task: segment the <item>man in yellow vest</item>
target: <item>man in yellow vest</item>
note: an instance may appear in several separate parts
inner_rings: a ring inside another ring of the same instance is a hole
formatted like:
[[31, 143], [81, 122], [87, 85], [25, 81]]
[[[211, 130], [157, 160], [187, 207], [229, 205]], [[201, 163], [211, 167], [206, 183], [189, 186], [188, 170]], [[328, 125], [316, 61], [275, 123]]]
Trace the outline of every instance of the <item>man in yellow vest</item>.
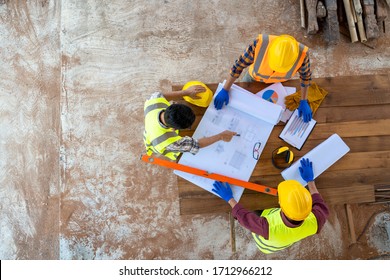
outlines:
[[275, 36], [271, 35], [260, 34], [254, 42], [248, 46], [246, 50], [235, 62], [230, 71], [230, 75], [226, 81], [223, 88], [219, 91], [214, 101], [214, 105], [217, 110], [222, 109], [223, 105], [227, 105], [229, 101], [229, 91], [232, 85], [245, 68], [249, 67], [247, 72], [242, 81], [247, 82], [256, 81], [266, 83], [272, 83], [283, 82], [289, 80], [299, 71], [301, 83], [301, 97], [300, 104], [298, 108], [299, 114], [305, 122], [309, 122], [312, 117], [312, 111], [307, 100], [307, 90], [310, 85], [311, 79], [311, 75], [310, 62], [308, 52], [308, 47], [296, 41], [292, 36], [286, 35]]
[[195, 115], [191, 107], [183, 104], [170, 104], [166, 98], [171, 99], [177, 99], [185, 96], [189, 96], [194, 99], [198, 99], [197, 94], [206, 91], [204, 87], [197, 85], [184, 90], [164, 93], [156, 92], [145, 102], [144, 107], [145, 126], [144, 137], [144, 142], [148, 156], [154, 153], [163, 155], [172, 160], [176, 160], [180, 153], [185, 152], [189, 152], [195, 154], [202, 148], [221, 140], [228, 143], [236, 133], [227, 130], [213, 136], [202, 138], [198, 140], [187, 136], [183, 137], [179, 136], [179, 129], [185, 129], [191, 127], [195, 119]]
[[228, 203], [233, 208], [232, 213], [242, 226], [250, 230], [259, 250], [266, 254], [273, 253], [282, 250], [311, 235], [320, 233], [329, 215], [329, 210], [323, 199], [315, 186], [312, 164], [308, 159], [301, 159], [300, 175], [308, 184], [308, 190], [297, 181], [293, 180], [286, 180], [279, 184], [278, 189], [279, 204], [281, 208], [273, 208], [254, 212], [246, 210], [238, 203], [234, 200], [231, 189], [229, 184], [216, 181], [212, 190]]

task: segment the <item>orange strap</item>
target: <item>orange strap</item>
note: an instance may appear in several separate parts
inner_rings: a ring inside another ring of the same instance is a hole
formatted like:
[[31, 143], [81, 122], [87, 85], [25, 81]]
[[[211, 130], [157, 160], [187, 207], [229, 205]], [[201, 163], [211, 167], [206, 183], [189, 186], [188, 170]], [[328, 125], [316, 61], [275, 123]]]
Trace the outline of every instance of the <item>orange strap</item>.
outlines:
[[145, 162], [158, 165], [177, 170], [196, 175], [211, 179], [218, 181], [225, 182], [235, 185], [239, 186], [259, 192], [265, 193], [270, 195], [277, 196], [277, 189], [241, 180], [218, 174], [208, 172], [197, 168], [191, 167], [174, 162], [146, 155], [142, 155], [141, 160]]

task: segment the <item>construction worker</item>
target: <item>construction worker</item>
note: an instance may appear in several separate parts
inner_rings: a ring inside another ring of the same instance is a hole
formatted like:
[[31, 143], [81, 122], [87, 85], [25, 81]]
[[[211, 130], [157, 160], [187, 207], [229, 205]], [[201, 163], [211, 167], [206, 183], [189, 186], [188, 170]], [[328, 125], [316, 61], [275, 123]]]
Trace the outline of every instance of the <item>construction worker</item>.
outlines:
[[308, 47], [296, 41], [292, 36], [286, 35], [275, 36], [271, 35], [260, 34], [247, 48], [245, 52], [236, 60], [230, 71], [230, 75], [226, 81], [223, 88], [218, 92], [213, 104], [217, 110], [222, 109], [223, 105], [227, 105], [229, 101], [229, 91], [232, 85], [241, 74], [243, 70], [249, 66], [248, 70], [242, 81], [247, 82], [258, 81], [256, 82], [271, 83], [283, 82], [290, 79], [299, 71], [301, 83], [301, 100], [298, 108], [299, 116], [303, 116], [304, 122], [309, 122], [312, 117], [312, 111], [307, 100], [307, 89], [310, 85], [311, 79], [311, 75], [310, 62], [308, 52]]
[[329, 210], [323, 199], [317, 189], [314, 180], [312, 164], [308, 159], [301, 159], [300, 175], [308, 184], [308, 190], [295, 180], [286, 180], [279, 184], [278, 189], [279, 202], [280, 208], [272, 208], [254, 212], [246, 210], [238, 203], [234, 200], [229, 183], [214, 182], [212, 191], [219, 195], [223, 199], [228, 202], [232, 208], [232, 214], [239, 222], [244, 227], [251, 231], [254, 239], [259, 250], [266, 254], [272, 253], [287, 248], [296, 242], [309, 236], [320, 232], [324, 225], [329, 215]]
[[158, 92], [154, 93], [144, 104], [145, 129], [144, 134], [144, 142], [148, 155], [155, 153], [163, 155], [175, 161], [181, 152], [188, 152], [195, 154], [202, 148], [221, 140], [228, 143], [236, 133], [227, 130], [213, 136], [202, 138], [198, 140], [187, 136], [183, 137], [179, 136], [179, 129], [183, 129], [190, 128], [195, 120], [195, 115], [191, 107], [183, 104], [169, 103], [166, 98], [171, 99], [177, 99], [185, 96], [189, 96], [194, 99], [198, 99], [197, 94], [205, 91], [206, 89], [200, 85], [192, 86], [185, 90], [163, 93]]

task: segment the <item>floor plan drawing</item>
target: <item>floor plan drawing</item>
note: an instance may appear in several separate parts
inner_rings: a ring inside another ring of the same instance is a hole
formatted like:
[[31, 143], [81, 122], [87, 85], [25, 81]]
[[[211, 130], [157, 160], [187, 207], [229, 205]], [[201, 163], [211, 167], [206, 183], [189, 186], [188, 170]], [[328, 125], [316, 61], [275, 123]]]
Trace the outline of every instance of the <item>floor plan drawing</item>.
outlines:
[[[213, 105], [208, 107], [193, 136], [194, 138], [199, 139], [203, 137], [214, 135], [223, 131], [228, 130], [236, 132], [240, 136], [234, 136], [230, 142], [226, 142], [220, 141], [207, 147], [203, 148], [195, 155], [184, 153], [178, 163], [205, 170], [211, 173], [215, 173], [231, 177], [242, 180], [248, 181], [256, 164], [261, 158], [262, 151], [274, 126], [279, 120], [283, 110], [280, 106], [267, 101], [235, 85], [233, 85], [230, 91], [230, 103], [221, 110], [216, 110]], [[211, 192], [213, 181], [206, 178], [201, 178], [197, 176], [179, 171], [174, 171], [174, 173], [195, 184]], [[234, 197], [238, 202], [244, 189], [238, 186], [232, 186]], [[224, 84], [220, 84], [217, 93]]]

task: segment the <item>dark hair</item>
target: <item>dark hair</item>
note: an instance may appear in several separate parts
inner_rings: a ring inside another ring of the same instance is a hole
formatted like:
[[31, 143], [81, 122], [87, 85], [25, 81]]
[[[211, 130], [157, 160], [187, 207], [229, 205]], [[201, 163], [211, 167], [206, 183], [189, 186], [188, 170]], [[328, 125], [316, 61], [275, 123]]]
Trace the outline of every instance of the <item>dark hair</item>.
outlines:
[[188, 128], [194, 123], [195, 119], [195, 115], [193, 111], [189, 106], [182, 104], [173, 104], [168, 107], [167, 108], [164, 115], [164, 120], [167, 125], [167, 126], [172, 127], [176, 129], [183, 129]]

